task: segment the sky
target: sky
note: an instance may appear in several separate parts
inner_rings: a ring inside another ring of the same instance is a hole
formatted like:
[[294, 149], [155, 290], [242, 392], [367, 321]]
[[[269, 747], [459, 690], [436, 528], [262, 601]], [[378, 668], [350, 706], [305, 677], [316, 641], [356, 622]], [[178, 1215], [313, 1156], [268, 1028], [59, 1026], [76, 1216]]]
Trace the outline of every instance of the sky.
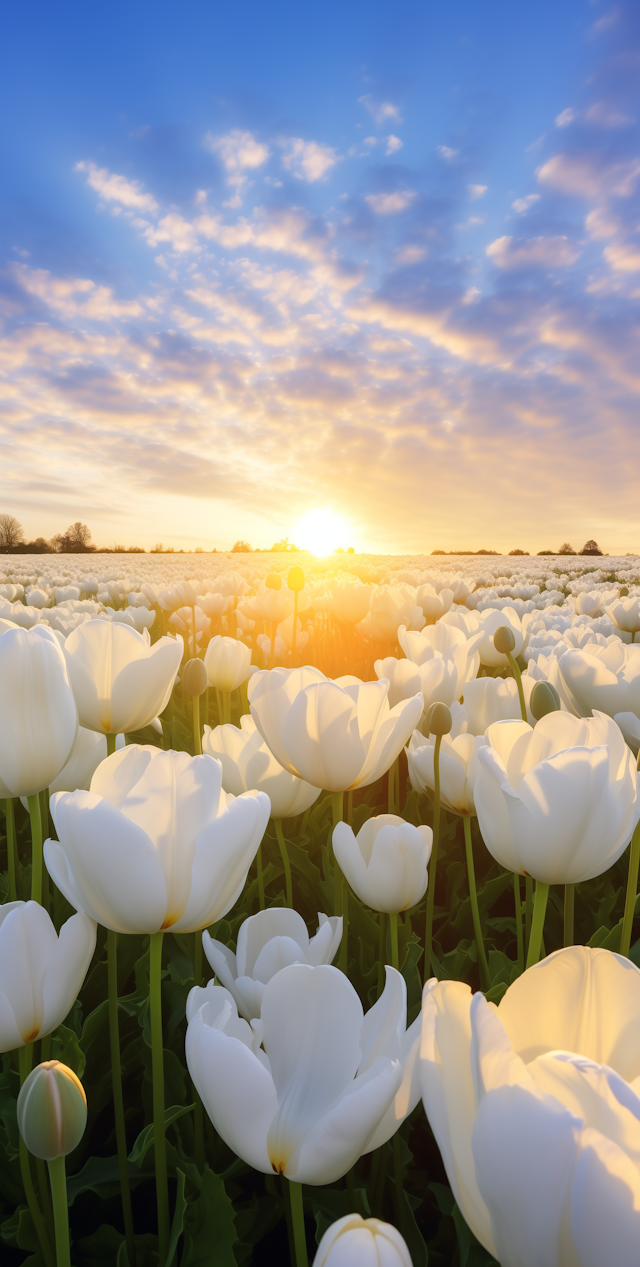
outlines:
[[17, 516], [29, 538], [62, 532], [78, 518], [91, 527], [94, 543], [228, 549], [238, 537], [264, 548], [285, 535], [302, 546], [307, 522], [325, 522], [358, 551], [418, 553], [439, 549], [544, 549], [594, 538], [610, 553], [640, 552], [640, 5], [596, 0], [473, 0], [322, 3], [113, 0], [108, 6], [24, 2], [4, 14], [0, 229], [0, 510]]

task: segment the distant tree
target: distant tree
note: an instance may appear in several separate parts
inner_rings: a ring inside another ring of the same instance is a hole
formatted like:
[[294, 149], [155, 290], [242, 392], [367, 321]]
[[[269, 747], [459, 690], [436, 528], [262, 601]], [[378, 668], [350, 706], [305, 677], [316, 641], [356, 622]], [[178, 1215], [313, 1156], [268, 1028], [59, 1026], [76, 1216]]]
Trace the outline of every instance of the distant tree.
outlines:
[[528, 556], [529, 552], [523, 550], [518, 548], [509, 551], [509, 556]]
[[231, 548], [231, 553], [248, 553], [252, 552], [252, 547], [246, 540], [237, 540]]
[[[496, 555], [499, 553], [495, 550], [479, 549], [476, 553], [479, 555]], [[472, 551], [467, 553], [473, 553]], [[468, 552], [463, 552], [466, 553]]]
[[446, 555], [446, 551], [442, 549], [435, 549], [431, 551], [432, 556], [433, 555]]
[[162, 542], [159, 542], [151, 549], [150, 553], [164, 553], [164, 547]]
[[564, 542], [560, 547], [558, 551], [558, 555], [575, 555], [576, 553], [575, 549], [568, 542]]
[[602, 556], [603, 553], [598, 546], [597, 542], [590, 538], [585, 544], [580, 552], [581, 555], [595, 555]]
[[146, 553], [146, 551], [143, 547], [131, 546], [127, 548], [127, 553]]
[[538, 552], [538, 556], [551, 556], [555, 555], [555, 552], [551, 550], [542, 550]]
[[67, 529], [65, 534], [57, 538], [59, 542], [58, 548], [61, 553], [82, 553], [91, 552], [95, 550], [94, 546], [90, 544], [91, 540], [91, 532], [87, 525], [77, 521]]
[[18, 520], [13, 516], [4, 512], [0, 516], [0, 549], [9, 551], [24, 541], [24, 535], [22, 527]]
[[292, 543], [290, 543], [288, 537], [285, 537], [281, 540], [276, 542], [271, 548], [271, 552], [299, 552], [299, 547]]

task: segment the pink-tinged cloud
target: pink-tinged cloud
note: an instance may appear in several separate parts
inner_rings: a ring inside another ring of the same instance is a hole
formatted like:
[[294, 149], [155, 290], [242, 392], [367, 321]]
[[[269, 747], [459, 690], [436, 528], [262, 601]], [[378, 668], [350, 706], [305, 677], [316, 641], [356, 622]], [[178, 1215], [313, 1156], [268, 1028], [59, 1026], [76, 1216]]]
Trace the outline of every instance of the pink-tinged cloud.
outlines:
[[537, 237], [529, 239], [522, 239], [505, 236], [499, 238], [486, 247], [486, 254], [499, 269], [506, 270], [513, 270], [535, 268], [553, 269], [570, 267], [579, 257], [580, 251], [565, 235], [551, 237]]
[[110, 172], [105, 168], [99, 168], [92, 162], [81, 161], [75, 164], [75, 170], [87, 173], [86, 184], [98, 193], [104, 201], [117, 203], [125, 207], [147, 212], [155, 212], [159, 206], [153, 196], [143, 191], [139, 182], [134, 180], [129, 180], [123, 176]]
[[617, 273], [635, 273], [640, 271], [640, 243], [634, 243], [620, 243], [612, 244], [604, 250], [604, 257], [609, 266]]
[[279, 142], [284, 151], [282, 159], [283, 167], [298, 177], [312, 183], [322, 179], [335, 164], [338, 160], [338, 155], [335, 149], [329, 146], [312, 141], [305, 141], [301, 138], [282, 138]]
[[416, 191], [407, 189], [390, 193], [383, 193], [366, 196], [366, 202], [374, 213], [378, 215], [393, 215], [406, 210], [414, 201], [416, 197]]
[[538, 180], [549, 187], [567, 195], [588, 199], [603, 197], [629, 197], [635, 190], [640, 172], [640, 159], [635, 158], [625, 161], [602, 164], [592, 155], [557, 154], [539, 168], [537, 172]]

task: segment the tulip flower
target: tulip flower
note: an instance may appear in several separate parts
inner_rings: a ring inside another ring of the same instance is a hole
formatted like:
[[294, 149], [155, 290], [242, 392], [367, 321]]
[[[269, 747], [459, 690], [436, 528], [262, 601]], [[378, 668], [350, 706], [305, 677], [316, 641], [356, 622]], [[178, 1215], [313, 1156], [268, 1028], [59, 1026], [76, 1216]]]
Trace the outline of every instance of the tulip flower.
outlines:
[[247, 793], [234, 799], [221, 789], [221, 765], [208, 756], [189, 757], [185, 752], [165, 752], [150, 746], [131, 745], [102, 762], [94, 774], [89, 792], [57, 793], [49, 805], [59, 838], [45, 843], [46, 865], [55, 882], [71, 903], [117, 933], [154, 933], [160, 930], [195, 931], [222, 917], [238, 899], [269, 818], [269, 799], [262, 793]]
[[513, 656], [517, 658], [526, 649], [528, 634], [528, 627], [531, 621], [530, 615], [524, 616], [521, 620], [514, 608], [506, 607], [501, 610], [493, 608], [477, 613], [478, 627], [484, 636], [479, 646], [481, 664], [491, 668], [505, 668], [508, 664], [507, 654], [496, 650], [493, 637], [497, 629], [506, 626], [510, 628], [514, 636]]
[[[205, 930], [202, 935], [204, 952], [218, 982], [230, 992], [234, 999], [240, 1014], [248, 1021], [260, 1016], [261, 1007], [265, 986], [275, 973], [292, 963], [309, 964], [313, 966], [332, 963], [339, 946], [342, 934], [342, 919], [318, 914], [319, 927], [314, 937], [310, 939], [303, 919], [296, 911], [286, 908], [272, 907], [246, 919], [239, 929], [235, 954]], [[200, 1005], [193, 1005], [194, 1015]], [[201, 990], [201, 1003], [206, 1001]]]
[[2, 723], [0, 727], [0, 778], [11, 796], [32, 796], [47, 787], [66, 764], [76, 740], [78, 728], [78, 715], [62, 651], [55, 634], [39, 624], [30, 631], [17, 628], [0, 635], [0, 698], [2, 702]]
[[632, 641], [635, 642], [635, 636], [640, 628], [640, 596], [636, 596], [622, 598], [605, 607], [605, 611], [615, 625], [621, 630], [632, 634]]
[[[407, 630], [402, 624], [398, 631], [398, 640], [406, 656], [406, 662], [398, 662], [408, 667], [399, 668], [393, 679], [397, 689], [405, 691], [418, 688], [423, 695], [425, 712], [432, 703], [441, 702], [450, 707], [463, 693], [467, 682], [476, 676], [479, 665], [477, 648], [483, 638], [479, 632], [467, 638], [460, 630], [442, 625], [428, 626], [420, 633]], [[377, 661], [375, 667], [377, 672], [382, 672], [388, 661]], [[410, 665], [416, 666], [412, 673]]]
[[95, 949], [96, 939], [96, 925], [94, 920], [80, 910], [63, 924], [58, 935], [48, 914], [37, 901], [15, 901], [0, 906], [0, 1053], [24, 1046], [51, 1033], [65, 1020], [81, 988]]
[[367, 636], [376, 641], [396, 641], [400, 625], [410, 625], [415, 602], [414, 594], [405, 587], [393, 587], [386, 585], [373, 590], [369, 614], [361, 624], [361, 629]]
[[[74, 746], [67, 762], [61, 771], [50, 783], [49, 790], [51, 794], [61, 791], [71, 792], [80, 789], [89, 790], [92, 778], [100, 762], [107, 758], [107, 736], [80, 726]], [[126, 747], [125, 735], [121, 734], [116, 737], [116, 751]]]
[[222, 691], [232, 692], [248, 679], [251, 663], [251, 650], [237, 639], [217, 635], [209, 643], [203, 660], [207, 671], [210, 685]]
[[[447, 810], [460, 815], [475, 815], [473, 789], [478, 769], [477, 750], [486, 743], [483, 736], [461, 733], [456, 736], [446, 735], [442, 737], [440, 753], [440, 789], [441, 803]], [[411, 787], [420, 792], [434, 791], [435, 786], [434, 769], [434, 752], [436, 739], [435, 735], [423, 736], [417, 729], [413, 734], [406, 750]]]
[[305, 668], [298, 670], [275, 669], [254, 674], [250, 681], [248, 695], [252, 715], [259, 731], [278, 762], [287, 770], [317, 787], [337, 792], [371, 784], [389, 769], [417, 723], [422, 711], [422, 697], [417, 695], [390, 709], [387, 698], [389, 686], [387, 681], [341, 685], [339, 680], [327, 680], [317, 669]]
[[545, 884], [582, 882], [606, 871], [620, 856], [628, 844], [640, 814], [635, 762], [616, 723], [600, 712], [589, 720], [581, 720], [561, 711], [546, 714], [532, 729], [527, 723], [514, 721], [495, 722], [486, 732], [487, 743], [476, 751], [479, 765], [474, 792], [479, 825], [488, 850], [506, 869], [530, 875]]
[[330, 584], [330, 591], [331, 597], [328, 609], [339, 623], [343, 625], [357, 625], [366, 617], [371, 605], [372, 587], [359, 581], [349, 582], [339, 582], [334, 580]]
[[161, 713], [168, 703], [181, 661], [183, 648], [182, 638], [163, 637], [151, 647], [148, 630], [141, 634], [127, 626], [99, 620], [90, 620], [70, 633], [65, 644], [64, 654], [82, 726], [109, 735], [136, 730], [147, 725]]
[[240, 720], [240, 729], [231, 725], [204, 728], [203, 751], [222, 763], [222, 784], [225, 791], [237, 796], [251, 790], [263, 791], [270, 797], [272, 818], [280, 819], [296, 816], [312, 806], [320, 795], [320, 789], [291, 774], [278, 763], [264, 741], [251, 715], [243, 715]]
[[431, 584], [423, 584], [416, 590], [416, 603], [421, 609], [429, 625], [433, 624], [451, 608], [453, 601], [453, 591], [445, 586], [438, 593]]
[[412, 1261], [404, 1238], [393, 1226], [375, 1218], [364, 1219], [354, 1212], [339, 1219], [328, 1228], [320, 1241], [314, 1260], [314, 1267], [402, 1267], [412, 1267]]
[[640, 718], [640, 645], [625, 645], [616, 638], [611, 643], [604, 646], [590, 643], [580, 650], [567, 650], [558, 661], [557, 670], [565, 690], [575, 711], [582, 716], [590, 716], [595, 709], [614, 717], [619, 713], [633, 713]]
[[558, 951], [524, 973], [508, 989], [497, 1008], [461, 982], [431, 980], [423, 991], [421, 1061], [423, 1101], [457, 1203], [476, 1237], [500, 1263], [531, 1267], [592, 1267], [636, 1261], [640, 1239], [640, 1100], [636, 1089], [640, 1072], [640, 971], [627, 960], [602, 949], [574, 947]]
[[384, 814], [367, 819], [356, 836], [350, 826], [341, 821], [334, 827], [333, 836], [334, 853], [349, 884], [361, 902], [375, 910], [395, 915], [417, 904], [426, 892], [428, 881], [427, 867], [431, 853], [433, 834], [431, 828], [425, 825], [417, 827], [392, 814]]
[[389, 968], [384, 994], [365, 1016], [354, 986], [335, 967], [293, 964], [276, 973], [264, 988], [260, 1020], [250, 1026], [238, 1016], [233, 996], [221, 987], [207, 987], [208, 1001], [201, 1004], [202, 992], [191, 992], [187, 1004], [186, 1056], [191, 1077], [218, 1133], [242, 1159], [262, 1173], [281, 1173], [298, 1184], [327, 1185], [344, 1175], [360, 1156], [388, 1140], [417, 1101], [418, 1029], [406, 1030], [406, 987], [400, 974]]
[[21, 1088], [17, 1103], [18, 1126], [22, 1140], [31, 1153], [48, 1164], [54, 1218], [57, 1267], [70, 1267], [70, 1251], [65, 1156], [74, 1150], [80, 1142], [86, 1128], [87, 1108], [86, 1097], [81, 1082], [69, 1067], [55, 1060], [42, 1063], [28, 1075]]

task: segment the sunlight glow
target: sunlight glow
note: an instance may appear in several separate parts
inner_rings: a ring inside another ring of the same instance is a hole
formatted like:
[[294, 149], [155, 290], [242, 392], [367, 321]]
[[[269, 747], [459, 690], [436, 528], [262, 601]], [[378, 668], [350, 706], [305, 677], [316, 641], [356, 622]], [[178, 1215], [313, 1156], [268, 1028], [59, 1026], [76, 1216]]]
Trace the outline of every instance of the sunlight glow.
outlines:
[[346, 549], [348, 544], [347, 538], [351, 530], [342, 518], [329, 509], [322, 509], [309, 512], [298, 524], [295, 530], [294, 539], [301, 549], [306, 549], [318, 556], [324, 556], [334, 551], [337, 547], [341, 546]]

